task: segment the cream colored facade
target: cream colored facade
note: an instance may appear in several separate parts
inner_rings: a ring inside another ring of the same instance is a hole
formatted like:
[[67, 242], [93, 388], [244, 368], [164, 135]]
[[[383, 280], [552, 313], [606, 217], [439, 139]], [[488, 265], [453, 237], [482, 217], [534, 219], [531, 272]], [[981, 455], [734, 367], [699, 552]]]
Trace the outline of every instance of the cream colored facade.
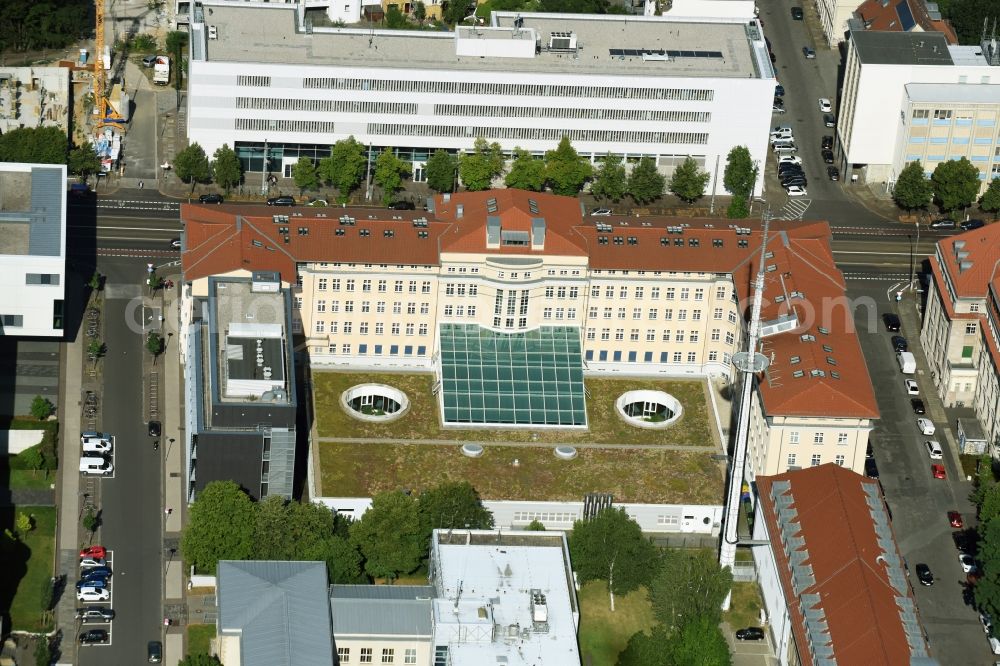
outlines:
[[412, 638], [388, 636], [346, 637], [338, 635], [335, 639], [339, 665], [352, 666], [356, 664], [391, 664], [395, 666], [431, 666], [432, 662], [431, 637], [416, 637]]
[[[946, 407], [958, 407], [971, 405], [977, 396], [980, 372], [983, 364], [980, 360], [983, 353], [989, 354], [982, 342], [980, 332], [980, 314], [986, 310], [984, 298], [955, 298], [947, 293], [947, 285], [942, 293], [936, 280], [930, 280], [927, 303], [921, 334], [921, 341], [931, 372], [931, 379]], [[949, 299], [956, 315], [954, 319], [948, 317], [942, 298]]]
[[614, 270], [588, 270], [585, 257], [497, 257], [469, 254], [444, 254], [439, 267], [350, 264], [300, 264], [300, 288], [295, 292], [299, 317], [292, 322], [305, 335], [313, 365], [383, 368], [432, 369], [438, 346], [436, 331], [441, 323], [468, 323], [507, 333], [529, 330], [542, 326], [568, 326], [580, 329], [587, 371], [675, 375], [726, 375], [741, 332], [733, 281], [728, 274]]

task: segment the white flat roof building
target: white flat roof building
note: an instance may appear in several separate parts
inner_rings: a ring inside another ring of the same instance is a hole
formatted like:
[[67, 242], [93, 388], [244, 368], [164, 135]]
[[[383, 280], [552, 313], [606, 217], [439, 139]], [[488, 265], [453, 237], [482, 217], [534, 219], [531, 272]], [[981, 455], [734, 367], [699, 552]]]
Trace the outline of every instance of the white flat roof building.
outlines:
[[63, 336], [66, 245], [66, 165], [47, 164], [0, 163], [0, 335], [24, 337], [59, 337]]
[[431, 547], [431, 578], [437, 593], [434, 603], [434, 656], [453, 666], [479, 666], [485, 664], [505, 664], [509, 666], [531, 666], [541, 664], [580, 665], [577, 635], [579, 613], [565, 532], [504, 532], [484, 530], [458, 531], [434, 530]]
[[940, 162], [965, 157], [978, 167], [984, 189], [989, 179], [1000, 175], [1000, 158], [993, 149], [1000, 138], [1000, 52], [996, 43], [985, 42], [982, 46], [950, 46], [942, 33], [883, 32], [851, 30], [838, 124], [838, 138], [848, 171], [861, 169], [869, 183], [882, 182], [891, 187], [902, 167], [915, 160], [920, 161], [929, 174]]
[[415, 180], [423, 180], [423, 165], [433, 150], [467, 151], [479, 136], [499, 143], [507, 153], [518, 147], [539, 155], [568, 135], [579, 153], [592, 158], [610, 152], [632, 157], [655, 156], [665, 175], [690, 154], [714, 177], [717, 157], [722, 167], [729, 149], [746, 144], [754, 158], [764, 162], [775, 79], [759, 22], [742, 18], [686, 18], [494, 12], [490, 26], [459, 28], [453, 32], [321, 28], [305, 25], [299, 5], [259, 6], [207, 2], [193, 14], [188, 105], [188, 135], [210, 154], [224, 143], [234, 146], [248, 171], [262, 172], [266, 141], [270, 172], [289, 176], [291, 167], [302, 155], [317, 160], [328, 155], [331, 144], [351, 136], [376, 151], [388, 146], [413, 164]]

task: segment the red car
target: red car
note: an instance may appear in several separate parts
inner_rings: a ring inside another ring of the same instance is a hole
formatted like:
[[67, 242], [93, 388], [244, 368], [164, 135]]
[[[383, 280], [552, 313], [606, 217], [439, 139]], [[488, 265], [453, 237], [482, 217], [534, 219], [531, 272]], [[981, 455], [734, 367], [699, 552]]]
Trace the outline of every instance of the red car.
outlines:
[[93, 545], [80, 550], [79, 554], [80, 558], [85, 558], [102, 559], [106, 557], [106, 548], [99, 545]]
[[946, 479], [946, 472], [944, 466], [940, 464], [931, 464], [931, 470], [933, 478], [938, 479]]
[[953, 528], [960, 529], [964, 527], [963, 519], [960, 513], [956, 511], [949, 511], [948, 514], [949, 523]]

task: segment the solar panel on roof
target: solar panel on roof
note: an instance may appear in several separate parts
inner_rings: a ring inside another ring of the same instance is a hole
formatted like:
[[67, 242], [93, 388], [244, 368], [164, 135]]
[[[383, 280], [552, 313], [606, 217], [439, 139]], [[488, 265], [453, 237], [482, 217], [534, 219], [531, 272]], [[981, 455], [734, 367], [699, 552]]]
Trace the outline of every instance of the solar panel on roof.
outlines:
[[708, 51], [653, 49], [609, 49], [609, 54], [614, 57], [620, 57], [665, 56], [671, 58], [717, 58], [722, 59], [724, 54], [720, 51]]
[[899, 17], [901, 27], [903, 31], [909, 31], [914, 28], [915, 24], [914, 18], [906, 0], [901, 0], [896, 6], [896, 12]]

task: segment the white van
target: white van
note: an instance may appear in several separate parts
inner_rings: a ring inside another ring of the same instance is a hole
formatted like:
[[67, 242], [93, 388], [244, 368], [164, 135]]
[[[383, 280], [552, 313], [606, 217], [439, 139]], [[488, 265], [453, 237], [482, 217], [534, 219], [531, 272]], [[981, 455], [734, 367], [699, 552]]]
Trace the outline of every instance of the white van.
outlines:
[[102, 457], [86, 456], [82, 456], [80, 460], [79, 468], [81, 473], [87, 475], [104, 475], [111, 474], [114, 469], [112, 463], [108, 460]]
[[914, 355], [910, 352], [901, 352], [897, 352], [897, 361], [901, 371], [904, 374], [915, 374], [916, 370], [916, 364]]

